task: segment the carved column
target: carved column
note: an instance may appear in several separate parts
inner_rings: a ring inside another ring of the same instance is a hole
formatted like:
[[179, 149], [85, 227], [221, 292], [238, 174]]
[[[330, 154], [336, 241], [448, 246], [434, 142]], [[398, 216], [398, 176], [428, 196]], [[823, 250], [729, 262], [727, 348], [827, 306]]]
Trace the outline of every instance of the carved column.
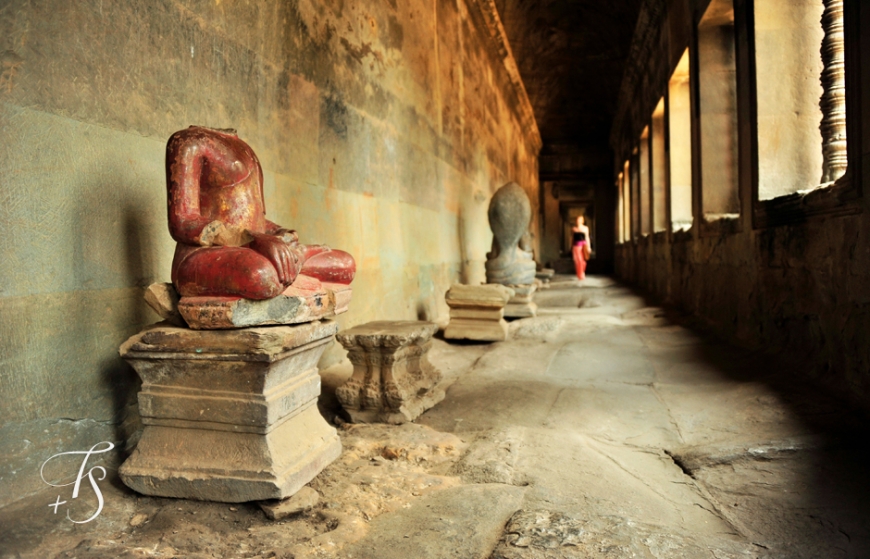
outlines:
[[843, 5], [843, 0], [823, 0], [825, 7], [821, 21], [825, 34], [821, 47], [821, 54], [824, 67], [821, 76], [823, 92], [820, 102], [820, 107], [823, 115], [820, 127], [823, 143], [823, 155], [824, 159], [822, 183], [834, 182], [846, 172], [847, 164], [845, 78]]

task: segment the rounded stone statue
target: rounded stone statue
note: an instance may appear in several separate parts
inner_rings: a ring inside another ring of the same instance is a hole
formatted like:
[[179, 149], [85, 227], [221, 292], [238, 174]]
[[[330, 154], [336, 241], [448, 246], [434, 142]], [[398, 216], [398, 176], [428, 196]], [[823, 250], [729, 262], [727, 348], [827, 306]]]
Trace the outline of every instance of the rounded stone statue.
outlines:
[[487, 282], [505, 285], [521, 285], [532, 284], [535, 278], [536, 266], [528, 246], [527, 232], [531, 217], [531, 206], [526, 192], [514, 181], [501, 187], [494, 195], [489, 205], [488, 216], [493, 236], [492, 251], [488, 253], [485, 265]]
[[172, 266], [172, 282], [181, 297], [216, 296], [233, 296], [258, 300], [277, 297], [301, 274], [327, 282], [350, 285], [355, 273], [355, 261], [350, 254], [321, 245], [299, 244], [296, 232], [282, 227], [266, 219], [261, 166], [253, 150], [232, 131], [192, 126], [172, 135], [167, 144], [166, 163], [169, 224], [170, 232], [177, 245]]

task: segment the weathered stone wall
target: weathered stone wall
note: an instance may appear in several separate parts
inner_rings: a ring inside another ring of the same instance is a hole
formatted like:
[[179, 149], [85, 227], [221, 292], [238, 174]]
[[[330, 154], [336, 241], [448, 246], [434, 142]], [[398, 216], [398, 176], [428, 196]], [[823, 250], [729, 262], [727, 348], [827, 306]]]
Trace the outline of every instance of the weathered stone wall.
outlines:
[[256, 151], [264, 167], [267, 210], [271, 220], [297, 229], [303, 242], [324, 243], [350, 251], [359, 262], [351, 311], [340, 319], [342, 328], [376, 319], [447, 318], [443, 295], [452, 281], [483, 279], [483, 261], [492, 241], [485, 215], [490, 193], [512, 179], [527, 188], [537, 216], [539, 136], [527, 101], [497, 43], [499, 25], [489, 3], [475, 0], [347, 1], [335, 0], [241, 1], [165, 0], [145, 3], [11, 0], [0, 4], [0, 172], [2, 176], [0, 310], [0, 506], [40, 488], [39, 463], [55, 452], [84, 449], [101, 440], [122, 441], [135, 426], [135, 374], [116, 356], [119, 343], [156, 318], [141, 299], [143, 286], [168, 279], [174, 245], [167, 231], [164, 162], [165, 141], [172, 132], [192, 124], [234, 128]]
[[[867, 177], [870, 148], [870, 67], [868, 61], [850, 57], [847, 72], [852, 72], [847, 109], [850, 113], [850, 174], [828, 195], [822, 190], [807, 196], [795, 195], [791, 198], [798, 209], [786, 215], [753, 200], [752, 184], [744, 174], [740, 187], [740, 217], [727, 232], [699, 226], [699, 207], [695, 207], [695, 225], [690, 232], [664, 232], [620, 244], [616, 250], [617, 275], [704, 319], [719, 332], [755, 346], [773, 350], [783, 350], [810, 363], [821, 380], [864, 405], [870, 407], [870, 215], [866, 210]], [[651, 44], [662, 44], [661, 50], [647, 49], [633, 58], [628, 90], [624, 87], [612, 140], [619, 164], [656, 104], [679, 54], [691, 40], [691, 21], [685, 14], [702, 13], [705, 2], [674, 0], [668, 3], [650, 2], [642, 17], [657, 23], [644, 30]], [[865, 2], [847, 2], [847, 14], [860, 19], [862, 26], [870, 22], [870, 8]], [[850, 199], [846, 196], [825, 211], [815, 211], [814, 203], [836, 196], [837, 189], [865, 198]], [[870, 38], [850, 35], [848, 48], [869, 53]], [[695, 197], [698, 192], [696, 167]]]
[[870, 269], [870, 219], [863, 215], [815, 221], [801, 225], [777, 227], [742, 234], [668, 242], [646, 239], [617, 246], [617, 271], [620, 276], [703, 318], [720, 331], [754, 345], [771, 349], [785, 349], [795, 355], [812, 361], [820, 376], [838, 385], [844, 391], [870, 404]]

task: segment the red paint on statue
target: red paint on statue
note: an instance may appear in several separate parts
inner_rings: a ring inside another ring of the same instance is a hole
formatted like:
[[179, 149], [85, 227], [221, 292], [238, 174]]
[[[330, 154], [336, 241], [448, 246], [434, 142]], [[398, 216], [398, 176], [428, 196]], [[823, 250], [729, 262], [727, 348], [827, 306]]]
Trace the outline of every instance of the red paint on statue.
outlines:
[[355, 261], [350, 254], [321, 245], [301, 245], [295, 233], [266, 219], [261, 166], [252, 149], [233, 132], [193, 126], [173, 134], [167, 145], [166, 162], [170, 235], [178, 242], [172, 266], [172, 281], [181, 296], [235, 296], [253, 299], [265, 299], [277, 296], [301, 274], [332, 283], [350, 284], [355, 274]]

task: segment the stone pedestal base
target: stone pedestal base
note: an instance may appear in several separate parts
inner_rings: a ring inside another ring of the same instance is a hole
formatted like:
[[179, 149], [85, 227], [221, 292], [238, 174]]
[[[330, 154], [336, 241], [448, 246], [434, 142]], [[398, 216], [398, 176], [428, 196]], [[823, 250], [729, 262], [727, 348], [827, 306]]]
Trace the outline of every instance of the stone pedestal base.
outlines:
[[435, 387], [441, 379], [441, 373], [429, 363], [426, 355], [431, 346], [431, 338], [438, 327], [433, 323], [409, 321], [380, 321], [355, 327], [338, 334], [337, 339], [349, 352], [348, 357], [354, 368], [351, 378], [336, 391], [337, 398], [354, 422], [367, 423], [377, 422], [395, 424], [410, 422], [444, 398], [444, 391]]
[[504, 318], [504, 308], [508, 300], [514, 295], [514, 291], [502, 285], [493, 284], [475, 286], [469, 285], [453, 285], [446, 295], [446, 301], [450, 309], [450, 322], [444, 332], [444, 337], [448, 339], [465, 339], [483, 341], [502, 341], [507, 339], [508, 333], [508, 325]]
[[138, 405], [144, 428], [138, 447], [118, 471], [124, 483], [135, 491], [149, 495], [227, 502], [288, 498], [340, 455], [341, 445], [335, 430], [320, 416], [316, 404], [321, 388], [316, 364], [338, 327], [330, 321], [320, 321], [297, 326], [278, 326], [219, 331], [197, 331], [159, 324], [130, 338], [119, 351], [143, 379]]
[[279, 325], [298, 324], [329, 317], [346, 312], [352, 296], [352, 288], [348, 285], [323, 282], [300, 274], [291, 286], [287, 287], [284, 292], [276, 297], [265, 300], [253, 300], [236, 297], [182, 297], [178, 302], [178, 311], [190, 328], [197, 330], [226, 329], [266, 325]]
[[550, 281], [555, 274], [555, 269], [543, 268], [536, 272], [536, 279], [541, 281], [540, 289], [548, 289], [550, 286]]
[[515, 294], [508, 302], [503, 313], [505, 317], [520, 318], [536, 316], [537, 310], [537, 305], [532, 300], [532, 296], [536, 289], [536, 284], [529, 284], [525, 285], [515, 285], [507, 286], [514, 290]]

